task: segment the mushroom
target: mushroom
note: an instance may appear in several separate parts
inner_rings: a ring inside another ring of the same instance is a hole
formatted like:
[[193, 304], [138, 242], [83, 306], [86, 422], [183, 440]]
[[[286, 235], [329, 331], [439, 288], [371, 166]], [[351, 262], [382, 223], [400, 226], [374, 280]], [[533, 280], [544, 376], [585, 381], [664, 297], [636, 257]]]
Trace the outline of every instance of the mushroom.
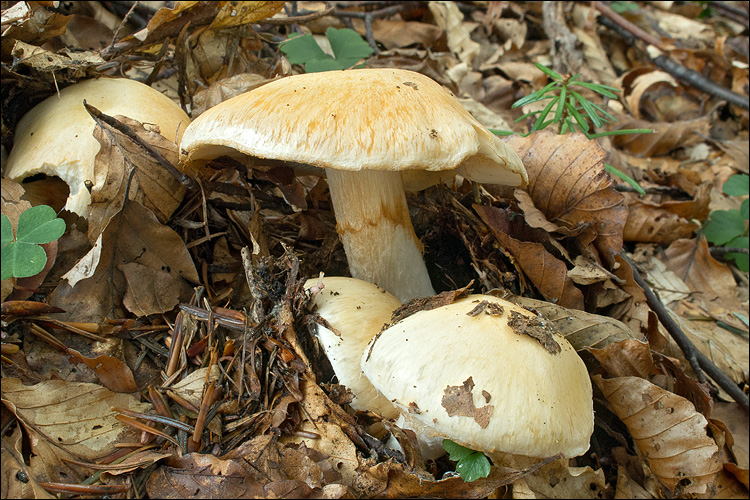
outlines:
[[204, 161], [223, 155], [238, 156], [238, 152], [253, 157], [306, 164], [325, 169], [339, 234], [345, 250], [352, 276], [381, 286], [403, 301], [434, 294], [422, 255], [422, 247], [412, 227], [400, 172], [413, 170], [440, 171], [451, 170], [477, 181], [521, 185], [527, 182], [526, 172], [518, 156], [467, 112], [451, 93], [429, 78], [418, 73], [397, 69], [363, 69], [297, 75], [277, 80], [226, 101], [204, 112], [187, 128], [180, 145], [182, 160], [187, 163]]
[[145, 124], [156, 124], [162, 136], [177, 143], [189, 122], [189, 117], [176, 103], [158, 91], [142, 83], [133, 80], [101, 78], [94, 80], [87, 80], [67, 87], [43, 101], [28, 112], [19, 122], [16, 128], [13, 147], [8, 158], [5, 176], [17, 181], [39, 174], [58, 177], [70, 187], [70, 193], [63, 208], [87, 218], [91, 196], [88, 190], [94, 182], [94, 160], [101, 146], [94, 136], [95, 122], [83, 106], [83, 100], [109, 115], [124, 115]]
[[306, 290], [323, 284], [323, 289], [314, 294], [313, 304], [317, 307], [316, 313], [326, 321], [316, 323], [317, 331], [316, 335], [340, 383], [350, 389], [354, 397], [350, 404], [354, 409], [375, 411], [385, 418], [397, 418], [398, 412], [390, 402], [379, 394], [362, 373], [360, 367], [360, 361], [365, 348], [370, 341], [390, 319], [392, 312], [402, 304], [396, 297], [372, 283], [351, 278], [339, 277], [325, 277], [319, 282], [318, 278], [309, 280], [304, 284]]
[[495, 463], [528, 463], [528, 457], [546, 457], [561, 453], [566, 457], [575, 457], [587, 451], [594, 424], [592, 389], [586, 367], [571, 345], [548, 321], [510, 302], [489, 295], [470, 295], [451, 304], [430, 310], [422, 310], [386, 328], [370, 342], [362, 357], [361, 368], [376, 389], [395, 404], [403, 417], [402, 423], [417, 433], [423, 453], [428, 458], [435, 458], [444, 438], [489, 455]]

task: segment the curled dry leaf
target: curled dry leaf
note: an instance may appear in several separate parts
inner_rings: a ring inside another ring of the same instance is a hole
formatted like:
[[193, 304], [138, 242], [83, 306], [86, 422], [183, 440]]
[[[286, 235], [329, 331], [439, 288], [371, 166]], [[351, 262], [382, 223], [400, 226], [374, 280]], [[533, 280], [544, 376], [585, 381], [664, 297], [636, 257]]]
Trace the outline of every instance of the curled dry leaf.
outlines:
[[729, 267], [713, 258], [709, 251], [708, 245], [704, 237], [694, 239], [682, 239], [674, 241], [664, 252], [665, 263], [668, 270], [672, 271], [690, 287], [691, 291], [699, 293], [709, 310], [715, 310], [720, 313], [725, 309], [733, 309], [739, 312], [742, 307], [735, 297], [736, 283]]
[[523, 241], [512, 237], [510, 217], [507, 211], [492, 206], [474, 205], [474, 209], [490, 229], [501, 246], [514, 258], [514, 262], [520, 269], [534, 284], [546, 299], [563, 307], [582, 310], [584, 306], [583, 295], [568, 276], [566, 264], [547, 251], [542, 243]]
[[605, 380], [601, 375], [595, 375], [591, 378], [601, 390], [613, 411], [627, 427], [636, 445], [652, 471], [667, 488], [680, 495], [705, 493], [714, 481], [718, 472], [722, 470], [717, 443], [707, 435], [707, 421], [689, 401], [638, 377], [619, 377]]
[[705, 220], [709, 213], [711, 183], [702, 183], [696, 190], [692, 200], [686, 201], [668, 201], [661, 203], [656, 203], [633, 197], [628, 203], [629, 211], [627, 221], [623, 230], [624, 241], [649, 242], [664, 244], [668, 244], [678, 239], [690, 237], [700, 226], [691, 219]]
[[582, 247], [586, 248], [592, 243], [609, 269], [613, 268], [615, 256], [622, 250], [622, 230], [628, 213], [623, 196], [614, 189], [614, 181], [605, 170], [603, 162], [606, 152], [594, 141], [589, 140], [581, 134], [557, 135], [545, 129], [527, 137], [513, 136], [507, 139], [507, 144], [521, 157], [529, 177], [529, 183], [526, 189], [535, 207], [542, 212], [547, 220], [569, 230], [584, 230], [577, 237]]
[[608, 130], [635, 129], [654, 129], [654, 134], [629, 134], [613, 136], [611, 139], [614, 146], [637, 156], [645, 157], [664, 155], [678, 148], [683, 148], [694, 145], [704, 140], [703, 136], [708, 136], [711, 123], [709, 114], [696, 119], [673, 122], [659, 122], [655, 123], [631, 118], [626, 115], [612, 113], [619, 120], [608, 127]]
[[123, 392], [128, 393], [138, 391], [134, 378], [133, 373], [127, 365], [118, 359], [112, 356], [102, 355], [91, 358], [84, 356], [75, 349], [69, 348], [68, 352], [71, 362], [83, 363], [94, 371], [102, 384], [110, 390], [114, 392]]
[[[135, 171], [128, 195], [129, 199], [137, 201], [153, 212], [161, 223], [166, 222], [182, 201], [186, 188], [159, 163], [142, 148], [126, 136], [106, 123], [96, 120], [97, 124], [93, 134], [101, 146], [94, 163], [94, 186], [91, 192], [91, 203], [89, 219], [89, 237], [92, 242], [96, 240], [113, 215], [121, 210], [124, 199], [126, 186], [131, 169]], [[156, 131], [147, 130], [141, 123], [123, 116], [116, 116], [117, 120], [131, 129], [133, 133], [150, 145], [175, 166], [179, 163], [177, 145]]]

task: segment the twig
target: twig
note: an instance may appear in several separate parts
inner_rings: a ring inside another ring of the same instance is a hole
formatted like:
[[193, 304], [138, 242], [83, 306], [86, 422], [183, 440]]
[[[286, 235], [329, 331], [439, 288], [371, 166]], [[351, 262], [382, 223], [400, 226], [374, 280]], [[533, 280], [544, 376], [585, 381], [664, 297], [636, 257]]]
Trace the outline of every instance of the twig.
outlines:
[[728, 395], [734, 399], [746, 413], [750, 413], [750, 404], [747, 396], [734, 382], [694, 345], [671, 316], [661, 301], [651, 289], [641, 276], [632, 260], [624, 252], [620, 255], [631, 266], [634, 278], [637, 283], [644, 291], [649, 306], [656, 314], [659, 320], [678, 345], [700, 379], [703, 371], [716, 382]]
[[710, 8], [731, 19], [739, 22], [747, 26], [750, 24], [747, 11], [724, 2], [714, 1], [709, 4]]
[[657, 47], [649, 46], [646, 50], [656, 66], [662, 69], [671, 75], [696, 88], [708, 94], [719, 98], [725, 100], [731, 104], [746, 110], [750, 110], [750, 97], [739, 94], [710, 80], [694, 70], [685, 67], [670, 58], [659, 50]]
[[332, 7], [322, 11], [296, 16], [289, 16], [285, 18], [268, 18], [258, 22], [261, 24], [277, 25], [296, 24], [303, 24], [331, 14], [335, 9]]
[[105, 123], [123, 134], [143, 149], [181, 183], [189, 189], [194, 190], [198, 188], [196, 181], [187, 175], [179, 171], [174, 165], [161, 155], [161, 153], [152, 147], [134, 132], [130, 127], [103, 113], [93, 106], [89, 105], [84, 99], [84, 106], [94, 119]]
[[712, 256], [717, 257], [722, 257], [729, 253], [737, 253], [750, 254], [750, 249], [746, 248], [738, 247], [711, 247], [709, 250]]
[[648, 33], [613, 10], [607, 5], [599, 1], [591, 2], [595, 8], [599, 11], [608, 19], [635, 37], [659, 48], [664, 50], [661, 40]]
[[337, 12], [333, 13], [335, 17], [352, 18], [359, 18], [364, 20], [367, 40], [369, 45], [373, 48], [375, 55], [380, 54], [380, 50], [374, 37], [372, 24], [374, 19], [389, 16], [405, 10], [409, 7], [409, 3], [404, 3], [385, 7], [380, 9], [367, 12], [351, 12], [347, 11]]

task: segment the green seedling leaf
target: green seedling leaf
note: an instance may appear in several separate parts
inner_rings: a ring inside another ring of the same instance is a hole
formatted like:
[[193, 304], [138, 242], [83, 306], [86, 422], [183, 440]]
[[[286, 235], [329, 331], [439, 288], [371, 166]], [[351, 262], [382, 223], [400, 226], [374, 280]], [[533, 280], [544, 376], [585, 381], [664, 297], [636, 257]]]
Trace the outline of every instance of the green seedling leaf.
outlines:
[[372, 55], [373, 51], [372, 47], [354, 30], [346, 28], [338, 29], [330, 27], [326, 31], [326, 36], [330, 43], [336, 59], [340, 61], [353, 61], [351, 65]]
[[748, 195], [750, 190], [750, 177], [746, 174], [734, 174], [724, 184], [722, 189], [725, 194], [735, 196], [739, 196]]
[[[743, 253], [734, 252], [732, 253], [727, 253], [724, 257], [728, 259], [733, 259], [740, 270], [744, 272], [750, 272], [750, 256]], [[750, 248], [750, 237], [746, 236], [740, 236], [726, 243], [726, 247], [737, 248]]]
[[2, 214], [1, 222], [0, 224], [2, 237], [1, 238], [2, 242], [2, 246], [4, 246], [12, 241], [13, 241], [13, 237], [11, 223], [8, 217], [4, 214]]
[[559, 81], [562, 81], [563, 79], [561, 75], [549, 68], [539, 63], [535, 63], [535, 64], [538, 69], [546, 74], [552, 78]]
[[555, 115], [552, 122], [558, 123], [561, 121], [562, 117], [563, 110], [565, 107], [567, 96], [567, 86], [562, 86], [559, 96], [558, 104], [556, 108]]
[[599, 117], [597, 111], [590, 102], [578, 93], [571, 90], [570, 92], [573, 97], [578, 101], [588, 116], [592, 121], [597, 128], [602, 127], [603, 123]]
[[746, 220], [750, 219], [750, 199], [746, 199], [742, 202], [741, 206], [740, 211], [741, 216]]
[[642, 196], [646, 195], [646, 193], [635, 180], [630, 177], [613, 166], [605, 162], [605, 170], [611, 174], [621, 179], [633, 187]]
[[718, 210], [711, 213], [708, 220], [703, 229], [703, 233], [708, 241], [716, 245], [723, 245], [736, 238], [745, 234], [745, 220], [738, 210]]
[[489, 475], [490, 471], [490, 462], [484, 454], [462, 446], [448, 439], [443, 439], [443, 447], [449, 454], [450, 460], [457, 461], [456, 470], [465, 482], [471, 482]]
[[612, 87], [608, 87], [603, 85], [577, 81], [573, 84], [584, 87], [606, 96], [616, 100], [617, 96], [609, 90], [620, 91]]
[[56, 212], [50, 207], [46, 205], [39, 205], [26, 210], [20, 215], [16, 235], [17, 241], [26, 243], [43, 244], [48, 243], [57, 239], [63, 235], [65, 230], [65, 223], [62, 219], [58, 218]]
[[310, 61], [325, 59], [333, 59], [330, 55], [326, 54], [315, 41], [312, 35], [306, 34], [291, 38], [281, 44], [280, 49], [287, 57], [291, 64], [305, 64]]
[[570, 103], [566, 103], [566, 108], [569, 112], [574, 118], [583, 132], [588, 132], [589, 128], [588, 124], [584, 118], [575, 108], [575, 106]]
[[555, 97], [551, 95], [547, 96], [544, 95], [550, 90], [557, 85], [557, 82], [551, 82], [543, 88], [528, 95], [516, 101], [511, 107], [514, 108], [518, 108], [530, 103], [545, 99], [549, 99]]
[[281, 49], [292, 64], [301, 64], [305, 66], [305, 71], [309, 73], [336, 70], [340, 70], [352, 68], [363, 59], [372, 55], [373, 50], [356, 31], [346, 28], [339, 29], [333, 28], [328, 28], [326, 33], [335, 57], [326, 54], [310, 34], [295, 37], [286, 41], [281, 45]]
[[15, 241], [2, 246], [0, 258], [2, 260], [1, 279], [4, 280], [12, 277], [23, 278], [33, 276], [42, 271], [46, 265], [47, 259], [44, 249], [38, 245]]
[[65, 232], [65, 222], [57, 217], [56, 212], [50, 206], [41, 205], [25, 210], [19, 217], [15, 241], [12, 232], [11, 223], [7, 216], [2, 215], [2, 241], [0, 278], [4, 280], [13, 277], [22, 278], [36, 275], [43, 270], [47, 262], [46, 252], [38, 244], [44, 244], [58, 239]]

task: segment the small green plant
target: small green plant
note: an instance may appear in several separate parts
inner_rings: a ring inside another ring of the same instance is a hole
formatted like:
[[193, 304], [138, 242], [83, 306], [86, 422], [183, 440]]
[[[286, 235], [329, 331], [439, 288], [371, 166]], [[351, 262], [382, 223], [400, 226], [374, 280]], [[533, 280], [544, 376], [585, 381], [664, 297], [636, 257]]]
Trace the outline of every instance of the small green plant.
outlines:
[[330, 43], [335, 58], [325, 53], [310, 34], [299, 35], [282, 42], [280, 49], [287, 57], [290, 63], [303, 65], [308, 73], [364, 67], [364, 64], [360, 62], [373, 54], [373, 50], [370, 46], [356, 31], [346, 28], [338, 29], [330, 27], [326, 31], [326, 37]]
[[66, 225], [62, 219], [58, 218], [56, 212], [50, 206], [40, 205], [25, 210], [19, 217], [15, 240], [14, 238], [10, 220], [6, 215], [2, 213], [1, 226], [1, 234], [2, 243], [1, 254], [1, 279], [4, 280], [12, 277], [21, 278], [34, 276], [43, 270], [47, 262], [47, 257], [43, 248], [39, 245], [51, 242], [59, 238], [64, 233]]
[[[590, 133], [589, 119], [598, 129], [607, 123], [617, 122], [616, 118], [600, 106], [588, 100], [579, 93], [577, 88], [585, 88], [612, 99], [617, 99], [615, 92], [620, 92], [615, 87], [578, 80], [581, 74], [563, 76], [541, 64], [536, 63], [536, 67], [551, 78], [551, 82], [541, 89], [520, 99], [513, 104], [511, 108], [518, 108], [536, 102], [550, 100], [543, 110], [527, 113], [518, 118], [517, 122], [536, 115], [536, 119], [528, 135], [554, 124], [559, 126], [559, 134], [579, 131], [591, 140], [606, 136], [640, 133], [653, 133], [652, 129], [625, 129], [595, 133]], [[611, 165], [605, 163], [605, 170], [631, 185], [642, 195], [646, 194], [635, 181]], [[492, 130], [496, 135], [509, 135], [513, 132]]]
[[639, 6], [636, 3], [627, 1], [614, 1], [609, 4], [613, 11], [617, 12], [619, 14], [626, 12], [633, 12], [639, 10]]
[[449, 453], [450, 460], [457, 461], [456, 470], [465, 482], [471, 482], [489, 475], [490, 471], [490, 463], [487, 457], [483, 453], [469, 449], [454, 442], [448, 439], [444, 439], [442, 444], [444, 449]]
[[[704, 235], [708, 241], [715, 245], [730, 248], [749, 248], [748, 224], [750, 208], [750, 201], [746, 198], [742, 203], [739, 210], [718, 210], [711, 212], [702, 229]], [[732, 196], [748, 195], [750, 187], [750, 177], [746, 174], [735, 174], [725, 182], [722, 189], [725, 194]], [[734, 260], [738, 268], [745, 272], [750, 272], [750, 260], [747, 254], [734, 252], [725, 254], [725, 258]]]

